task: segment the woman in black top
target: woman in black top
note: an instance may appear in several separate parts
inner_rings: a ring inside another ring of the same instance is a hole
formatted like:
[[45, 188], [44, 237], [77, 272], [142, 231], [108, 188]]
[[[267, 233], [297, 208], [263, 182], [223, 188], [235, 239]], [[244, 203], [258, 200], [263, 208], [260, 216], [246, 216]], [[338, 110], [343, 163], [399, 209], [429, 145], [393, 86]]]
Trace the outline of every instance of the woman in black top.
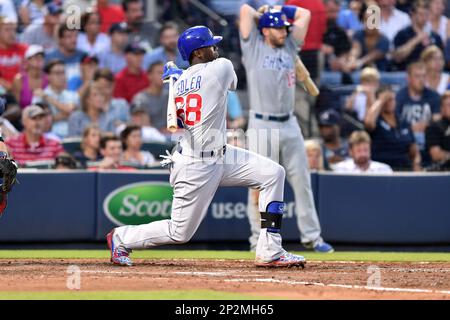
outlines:
[[419, 150], [415, 142], [415, 139], [410, 125], [404, 122], [400, 121], [396, 112], [396, 103], [395, 94], [389, 86], [382, 86], [377, 92], [375, 101], [367, 112], [364, 121], [366, 130], [370, 133], [372, 140], [372, 154], [373, 160], [385, 163], [391, 166], [395, 171], [407, 171], [412, 170], [417, 171], [421, 171], [421, 159]]

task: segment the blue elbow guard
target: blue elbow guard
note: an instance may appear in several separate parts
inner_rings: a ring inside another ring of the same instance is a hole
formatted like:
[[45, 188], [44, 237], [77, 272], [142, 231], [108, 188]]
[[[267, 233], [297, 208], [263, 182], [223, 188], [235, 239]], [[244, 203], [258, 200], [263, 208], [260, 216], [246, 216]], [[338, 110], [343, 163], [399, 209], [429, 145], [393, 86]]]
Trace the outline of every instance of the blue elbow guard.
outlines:
[[288, 19], [294, 19], [297, 9], [297, 7], [292, 5], [283, 5], [281, 11], [284, 13]]

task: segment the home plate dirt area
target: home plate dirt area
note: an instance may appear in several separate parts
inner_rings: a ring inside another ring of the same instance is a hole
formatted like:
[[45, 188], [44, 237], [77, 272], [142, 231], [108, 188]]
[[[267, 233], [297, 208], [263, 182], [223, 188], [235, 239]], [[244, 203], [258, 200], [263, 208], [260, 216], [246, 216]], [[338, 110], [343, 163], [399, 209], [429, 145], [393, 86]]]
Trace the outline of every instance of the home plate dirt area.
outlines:
[[68, 268], [73, 265], [78, 266], [81, 273], [81, 284], [80, 291], [119, 291], [126, 290], [147, 291], [170, 290], [209, 290], [247, 294], [251, 294], [260, 297], [288, 299], [450, 299], [450, 263], [422, 262], [407, 263], [331, 262], [312, 261], [307, 263], [305, 269], [299, 268], [256, 268], [250, 260], [158, 259], [136, 259], [132, 267], [113, 266], [106, 260], [92, 259], [4, 259], [0, 261], [0, 291], [15, 292], [35, 292], [68, 291], [66, 284], [68, 275]]

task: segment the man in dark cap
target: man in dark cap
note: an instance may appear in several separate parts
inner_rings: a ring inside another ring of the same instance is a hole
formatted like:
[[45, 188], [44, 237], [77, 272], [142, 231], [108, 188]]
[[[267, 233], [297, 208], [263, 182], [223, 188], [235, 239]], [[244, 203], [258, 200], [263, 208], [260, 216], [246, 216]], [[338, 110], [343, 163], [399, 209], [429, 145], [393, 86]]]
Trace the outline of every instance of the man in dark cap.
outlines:
[[330, 164], [334, 164], [338, 162], [342, 161], [349, 157], [348, 149], [348, 143], [340, 137], [340, 116], [338, 112], [332, 109], [322, 112], [319, 116], [319, 128], [320, 136], [322, 139], [322, 144], [325, 166], [328, 169]]

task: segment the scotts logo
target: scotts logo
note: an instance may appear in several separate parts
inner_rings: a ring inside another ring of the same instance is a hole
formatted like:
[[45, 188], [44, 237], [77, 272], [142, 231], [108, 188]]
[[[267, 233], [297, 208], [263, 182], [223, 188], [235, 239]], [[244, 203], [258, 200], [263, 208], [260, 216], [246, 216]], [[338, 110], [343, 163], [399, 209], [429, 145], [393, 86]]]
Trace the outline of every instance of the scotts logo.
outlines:
[[173, 193], [172, 187], [168, 183], [160, 182], [141, 182], [139, 183], [129, 184], [113, 191], [105, 199], [103, 205], [104, 211], [107, 217], [114, 223], [118, 225], [135, 225], [144, 224], [159, 220], [168, 219], [170, 218]]

